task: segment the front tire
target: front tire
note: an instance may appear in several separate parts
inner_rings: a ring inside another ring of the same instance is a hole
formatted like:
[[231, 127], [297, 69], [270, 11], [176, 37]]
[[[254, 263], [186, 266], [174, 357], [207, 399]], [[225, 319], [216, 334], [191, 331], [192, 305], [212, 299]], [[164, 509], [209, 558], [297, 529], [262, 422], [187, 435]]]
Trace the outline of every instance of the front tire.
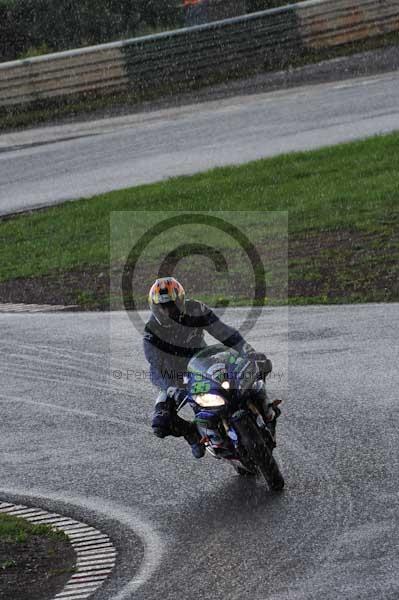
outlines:
[[238, 475], [242, 477], [251, 478], [256, 478], [258, 474], [255, 470], [250, 470], [240, 465], [234, 465], [234, 468]]
[[260, 431], [250, 416], [246, 415], [234, 424], [239, 436], [240, 441], [245, 451], [249, 457], [256, 465], [268, 484], [271, 490], [275, 491], [279, 491], [283, 489], [285, 484], [283, 476], [275, 459], [272, 454], [272, 449], [266, 442]]

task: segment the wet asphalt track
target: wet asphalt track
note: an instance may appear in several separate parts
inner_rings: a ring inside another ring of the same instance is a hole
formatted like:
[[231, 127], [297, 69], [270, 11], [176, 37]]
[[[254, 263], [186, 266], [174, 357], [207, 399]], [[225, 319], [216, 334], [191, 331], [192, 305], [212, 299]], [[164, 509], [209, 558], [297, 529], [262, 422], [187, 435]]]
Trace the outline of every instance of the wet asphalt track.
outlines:
[[[136, 374], [126, 380], [126, 368], [145, 369], [140, 339], [121, 312], [110, 316], [104, 313], [0, 315], [1, 447], [0, 489], [35, 495], [35, 502], [90, 519], [105, 528], [118, 545], [119, 561], [116, 576], [95, 598], [144, 600], [181, 598], [275, 600], [396, 600], [399, 596], [399, 472], [398, 431], [399, 427], [398, 368], [399, 308], [397, 304], [299, 308], [285, 309], [266, 309], [249, 340], [272, 357], [276, 374], [268, 386], [272, 394], [285, 400], [279, 433], [279, 453], [288, 485], [283, 495], [271, 495], [263, 484], [240, 479], [230, 468], [208, 457], [195, 462], [183, 440], [158, 440], [152, 436], [149, 426], [153, 393], [149, 382]], [[246, 309], [229, 312], [228, 322], [237, 325]], [[147, 545], [144, 564], [142, 545], [133, 534], [139, 528]], [[123, 379], [112, 378], [111, 369], [123, 372]], [[287, 373], [287, 330], [289, 334], [289, 377]], [[131, 586], [125, 595], [115, 595], [125, 585]], [[36, 499], [41, 496], [52, 497], [48, 501]]]
[[399, 71], [370, 77], [298, 87], [294, 89], [221, 99], [179, 107], [100, 120], [0, 135], [0, 214], [4, 214], [163, 179], [182, 174], [189, 174], [221, 165], [240, 163], [289, 151], [309, 149], [399, 129]]

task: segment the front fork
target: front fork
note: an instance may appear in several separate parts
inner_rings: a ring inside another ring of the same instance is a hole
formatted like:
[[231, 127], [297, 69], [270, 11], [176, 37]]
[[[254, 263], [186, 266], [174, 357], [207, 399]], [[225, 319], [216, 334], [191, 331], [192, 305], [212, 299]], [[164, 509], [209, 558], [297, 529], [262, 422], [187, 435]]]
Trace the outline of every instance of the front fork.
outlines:
[[255, 402], [251, 401], [247, 402], [248, 409], [254, 414], [258, 428], [271, 434], [273, 445], [275, 448], [276, 444], [276, 420], [281, 413], [280, 409], [278, 407], [282, 401], [277, 399], [270, 403], [266, 403], [268, 398], [265, 398], [266, 401], [262, 400], [262, 407], [264, 410], [262, 412]]
[[[224, 428], [227, 435], [233, 443], [235, 448], [237, 448], [239, 443], [238, 436], [234, 428], [230, 426], [226, 418], [222, 418], [222, 423]], [[266, 428], [266, 424], [264, 419], [262, 415], [259, 410], [253, 402], [249, 402], [247, 405], [250, 410], [255, 415], [257, 424], [259, 428]], [[236, 418], [238, 416], [236, 412]]]

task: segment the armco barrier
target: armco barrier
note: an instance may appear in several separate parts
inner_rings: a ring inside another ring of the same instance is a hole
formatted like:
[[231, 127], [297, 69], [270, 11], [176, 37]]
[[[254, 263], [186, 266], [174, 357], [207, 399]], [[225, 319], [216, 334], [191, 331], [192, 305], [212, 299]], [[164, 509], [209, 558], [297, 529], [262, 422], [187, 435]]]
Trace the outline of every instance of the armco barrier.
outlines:
[[9, 107], [92, 92], [104, 94], [130, 90], [140, 93], [149, 91], [153, 94], [169, 85], [184, 87], [187, 83], [232, 76], [238, 72], [261, 70], [288, 63], [290, 57], [301, 55], [308, 49], [323, 49], [387, 33], [399, 31], [399, 0], [311, 0], [297, 4], [214, 22], [204, 25], [129, 40], [0, 64], [0, 106]]

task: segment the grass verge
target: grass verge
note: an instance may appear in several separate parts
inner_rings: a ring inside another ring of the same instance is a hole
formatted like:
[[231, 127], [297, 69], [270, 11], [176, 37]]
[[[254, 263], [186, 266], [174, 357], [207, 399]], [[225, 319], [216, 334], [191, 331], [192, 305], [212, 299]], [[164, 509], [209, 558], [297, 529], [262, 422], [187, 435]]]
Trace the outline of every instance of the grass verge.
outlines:
[[29, 537], [33, 535], [42, 536], [46, 536], [50, 538], [67, 541], [67, 536], [62, 531], [58, 531], [44, 524], [33, 524], [23, 519], [4, 514], [0, 514], [0, 540], [7, 542], [11, 542], [22, 543], [26, 542]]
[[[120, 268], [117, 251], [115, 262], [110, 262], [110, 211], [147, 211], [149, 220], [152, 211], [187, 210], [247, 211], [245, 221], [251, 225], [251, 211], [288, 211], [288, 288], [282, 273], [280, 286], [276, 285], [271, 302], [284, 302], [288, 294], [290, 303], [313, 303], [395, 301], [399, 300], [399, 133], [313, 151], [290, 154], [253, 162], [240, 166], [218, 168], [192, 176], [177, 177], [160, 183], [135, 187], [0, 220], [0, 300], [4, 302], [41, 302], [75, 304], [87, 309], [105, 309], [109, 307], [110, 273]], [[193, 294], [213, 302], [223, 301], [224, 289], [213, 276], [198, 278], [197, 259], [179, 264], [179, 275]], [[165, 249], [162, 245], [151, 252], [141, 274], [142, 290], [138, 292], [145, 306], [145, 291], [156, 274]], [[240, 305], [248, 301], [245, 279], [237, 268], [234, 304]], [[258, 223], [253, 223], [253, 239], [262, 247], [264, 228]], [[267, 259], [274, 261], [272, 244], [268, 244]], [[121, 293], [111, 286], [111, 297]], [[137, 221], [137, 227], [145, 227], [145, 223]]]
[[58, 532], [46, 525], [35, 525], [22, 519], [4, 514], [0, 514], [0, 597], [16, 600], [46, 600], [52, 598], [61, 590], [74, 571], [75, 554], [64, 532]]

